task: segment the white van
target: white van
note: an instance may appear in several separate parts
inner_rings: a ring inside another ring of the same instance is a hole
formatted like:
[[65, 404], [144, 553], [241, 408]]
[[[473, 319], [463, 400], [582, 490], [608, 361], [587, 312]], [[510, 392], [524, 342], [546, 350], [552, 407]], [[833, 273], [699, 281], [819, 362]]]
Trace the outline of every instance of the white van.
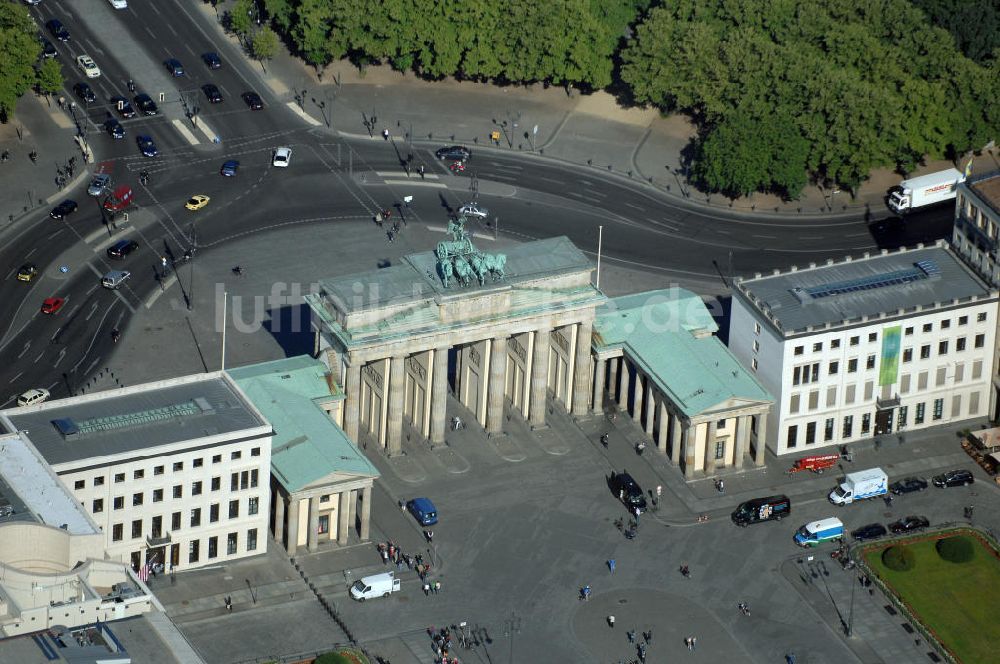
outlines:
[[386, 597], [393, 592], [400, 591], [400, 580], [394, 577], [394, 572], [388, 572], [361, 578], [352, 585], [350, 589], [351, 598], [362, 602], [369, 598], [378, 597]]
[[794, 537], [795, 542], [801, 546], [805, 547], [816, 546], [825, 541], [840, 539], [844, 537], [844, 530], [843, 523], [836, 517], [823, 519], [805, 524], [796, 533]]
[[132, 276], [129, 271], [123, 271], [113, 270], [104, 275], [101, 282], [103, 287], [111, 289], [117, 289]]

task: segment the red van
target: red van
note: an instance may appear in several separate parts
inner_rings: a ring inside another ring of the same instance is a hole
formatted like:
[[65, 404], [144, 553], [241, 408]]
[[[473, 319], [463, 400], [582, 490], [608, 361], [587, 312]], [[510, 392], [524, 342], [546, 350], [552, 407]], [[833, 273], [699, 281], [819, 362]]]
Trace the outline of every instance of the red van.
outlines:
[[133, 191], [129, 185], [121, 185], [115, 189], [113, 193], [104, 201], [104, 209], [110, 212], [117, 212], [125, 210], [131, 207], [133, 199]]

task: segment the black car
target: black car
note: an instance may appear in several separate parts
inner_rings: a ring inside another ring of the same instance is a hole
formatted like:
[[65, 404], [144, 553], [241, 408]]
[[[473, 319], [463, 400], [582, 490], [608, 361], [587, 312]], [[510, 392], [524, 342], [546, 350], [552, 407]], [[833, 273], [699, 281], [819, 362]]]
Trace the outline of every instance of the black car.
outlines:
[[201, 55], [203, 61], [208, 68], [213, 70], [221, 68], [221, 60], [217, 53], [213, 52], [208, 52]]
[[929, 527], [929, 521], [926, 517], [920, 516], [907, 516], [889, 525], [890, 531], [894, 534], [904, 533]]
[[223, 97], [218, 87], [214, 84], [209, 83], [202, 86], [203, 91], [210, 103], [214, 104], [223, 102]]
[[148, 94], [142, 93], [135, 96], [134, 101], [136, 108], [145, 115], [150, 116], [158, 115], [158, 108], [156, 104]]
[[125, 132], [124, 128], [118, 120], [114, 118], [108, 118], [104, 124], [105, 129], [110, 136], [115, 139], [123, 139], [125, 136]]
[[617, 494], [624, 504], [632, 510], [637, 508], [641, 511], [645, 511], [647, 504], [643, 491], [631, 476], [625, 472], [614, 474], [611, 484], [612, 490]]
[[852, 537], [857, 541], [870, 540], [885, 536], [887, 533], [887, 529], [881, 523], [872, 523], [861, 527], [851, 532]]
[[122, 96], [116, 96], [109, 99], [112, 105], [123, 118], [129, 119], [135, 117], [136, 113], [132, 105], [128, 99]]
[[48, 58], [55, 58], [58, 54], [53, 44], [47, 39], [43, 37], [40, 37], [40, 41], [42, 45], [42, 53], [43, 57]]
[[893, 494], [898, 495], [925, 490], [928, 486], [928, 482], [922, 478], [912, 477], [908, 477], [891, 484], [889, 488]]
[[974, 481], [974, 476], [970, 471], [962, 469], [949, 471], [933, 477], [932, 482], [937, 487], [950, 487], [971, 485]]
[[78, 209], [78, 205], [75, 201], [68, 199], [62, 202], [50, 211], [50, 217], [54, 219], [61, 219], [74, 212]]
[[174, 77], [180, 77], [184, 76], [184, 71], [182, 63], [178, 60], [174, 58], [169, 58], [163, 63], [168, 72]]
[[244, 101], [251, 110], [261, 110], [263, 106], [262, 98], [255, 92], [249, 91], [242, 94], [242, 97]]
[[51, 35], [61, 42], [66, 42], [70, 41], [70, 33], [60, 21], [56, 19], [52, 19], [45, 24]]
[[107, 255], [111, 258], [118, 259], [122, 259], [140, 247], [136, 241], [128, 240], [120, 240], [107, 249]]
[[436, 157], [441, 160], [464, 161], [471, 159], [471, 151], [463, 146], [450, 146], [438, 149], [435, 153]]
[[90, 85], [84, 82], [79, 82], [74, 85], [73, 90], [76, 95], [83, 101], [86, 103], [94, 103], [97, 99], [96, 95]]

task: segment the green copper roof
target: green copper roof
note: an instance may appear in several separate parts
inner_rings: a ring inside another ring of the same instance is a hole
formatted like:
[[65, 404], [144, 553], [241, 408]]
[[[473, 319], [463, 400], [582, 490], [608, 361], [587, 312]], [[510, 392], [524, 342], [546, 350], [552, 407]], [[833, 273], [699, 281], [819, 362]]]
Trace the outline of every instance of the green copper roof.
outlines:
[[270, 423], [274, 431], [271, 462], [273, 474], [289, 492], [294, 492], [322, 478], [333, 474], [378, 477], [379, 473], [337, 425], [315, 402], [331, 396], [325, 377], [326, 369], [324, 364], [307, 356], [303, 356], [228, 370], [229, 374], [251, 401]]
[[714, 334], [719, 329], [711, 313], [698, 296], [684, 289], [672, 288], [619, 297], [608, 301], [597, 309], [593, 345], [599, 352], [606, 349], [622, 348], [646, 376], [690, 418], [706, 413], [730, 400], [758, 402], [770, 402], [774, 399], [742, 366]]

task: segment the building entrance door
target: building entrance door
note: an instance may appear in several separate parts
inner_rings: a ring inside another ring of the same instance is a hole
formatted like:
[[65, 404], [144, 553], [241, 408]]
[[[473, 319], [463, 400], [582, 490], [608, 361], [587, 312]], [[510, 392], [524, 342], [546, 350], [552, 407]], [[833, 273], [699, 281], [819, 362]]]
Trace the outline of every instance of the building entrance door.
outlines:
[[876, 436], [892, 433], [892, 429], [895, 409], [887, 409], [876, 412], [875, 428], [874, 432]]

